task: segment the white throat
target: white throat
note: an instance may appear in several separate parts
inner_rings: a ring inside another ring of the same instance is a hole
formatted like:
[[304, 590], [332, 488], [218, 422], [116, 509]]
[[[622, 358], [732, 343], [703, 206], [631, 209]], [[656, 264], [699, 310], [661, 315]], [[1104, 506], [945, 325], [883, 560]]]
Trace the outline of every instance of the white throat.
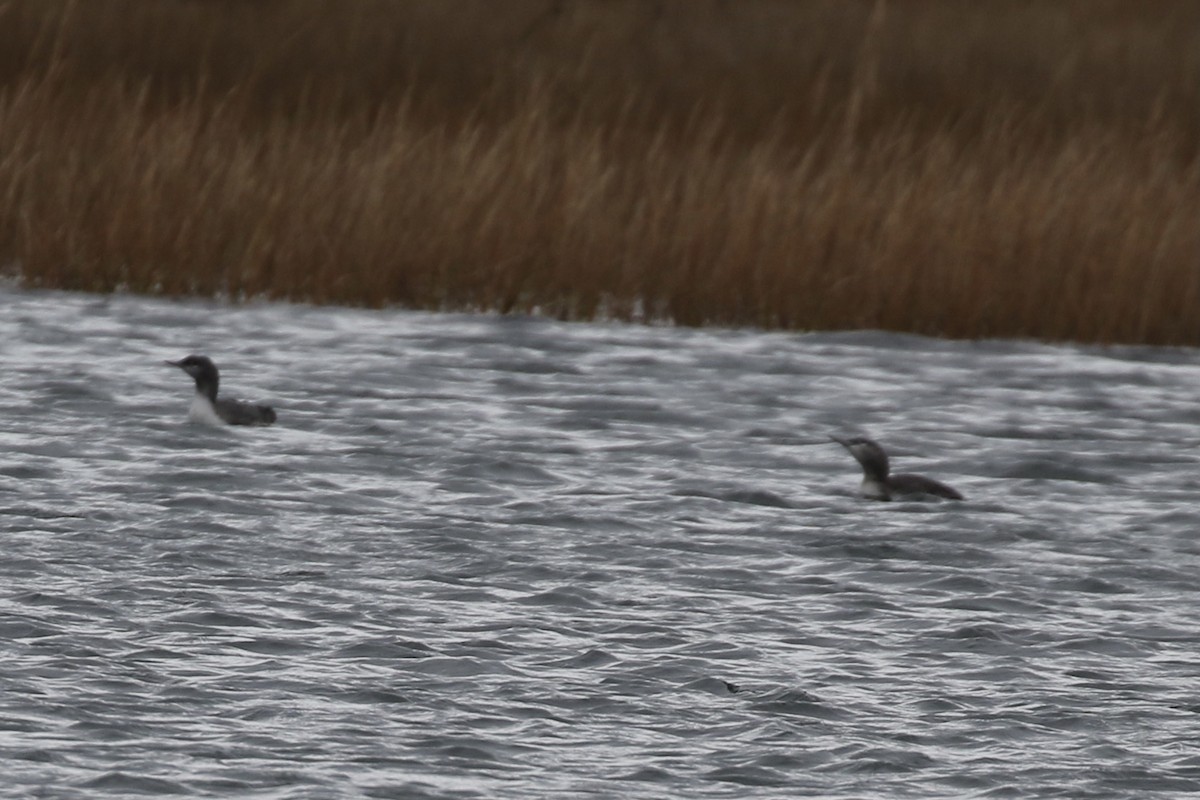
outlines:
[[212, 403], [207, 396], [199, 392], [196, 392], [189, 410], [189, 419], [195, 422], [215, 426], [224, 426], [224, 421], [218, 416]]
[[874, 479], [864, 477], [860, 490], [863, 496], [870, 499], [882, 500], [886, 500], [890, 499], [890, 492], [884, 484]]

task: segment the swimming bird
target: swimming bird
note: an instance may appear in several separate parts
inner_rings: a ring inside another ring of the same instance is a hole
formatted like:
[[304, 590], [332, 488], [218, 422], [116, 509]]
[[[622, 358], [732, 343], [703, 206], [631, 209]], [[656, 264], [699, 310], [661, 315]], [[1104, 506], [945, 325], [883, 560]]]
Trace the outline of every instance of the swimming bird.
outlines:
[[846, 438], [830, 437], [846, 448], [862, 467], [864, 476], [860, 492], [867, 498], [886, 501], [898, 496], [929, 495], [950, 499], [962, 500], [963, 496], [956, 490], [934, 479], [912, 474], [889, 475], [889, 462], [887, 454], [877, 442], [865, 437]]
[[190, 355], [179, 361], [165, 361], [169, 365], [178, 367], [194, 378], [196, 389], [196, 394], [189, 412], [189, 418], [195, 421], [218, 425], [268, 425], [276, 422], [276, 414], [270, 406], [251, 403], [217, 397], [219, 382], [218, 369], [211, 359], [202, 355]]

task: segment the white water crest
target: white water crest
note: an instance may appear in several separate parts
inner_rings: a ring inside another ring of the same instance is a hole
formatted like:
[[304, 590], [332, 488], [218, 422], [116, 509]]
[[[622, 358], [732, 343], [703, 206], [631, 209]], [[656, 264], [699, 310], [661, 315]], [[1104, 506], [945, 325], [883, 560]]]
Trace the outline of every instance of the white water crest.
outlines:
[[[0, 290], [0, 619], [2, 795], [74, 798], [151, 795], [293, 798], [1175, 797], [1200, 791], [1200, 507], [1200, 353], [1194, 350], [955, 342], [881, 333], [793, 334], [557, 322], [530, 318], [173, 301], [12, 290]], [[965, 502], [874, 502], [858, 496], [860, 468], [829, 436], [866, 434], [887, 446], [895, 470], [929, 475], [962, 491]], [[163, 360], [207, 353], [221, 368], [221, 393], [275, 406], [279, 421], [269, 428], [215, 428], [188, 421], [192, 381]]]

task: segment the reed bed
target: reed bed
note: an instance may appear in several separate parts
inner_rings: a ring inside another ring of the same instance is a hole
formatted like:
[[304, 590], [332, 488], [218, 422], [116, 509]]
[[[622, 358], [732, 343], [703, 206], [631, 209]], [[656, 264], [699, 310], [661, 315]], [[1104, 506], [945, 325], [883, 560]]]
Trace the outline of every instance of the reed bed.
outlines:
[[545, 313], [567, 319], [609, 318], [798, 329], [880, 328], [954, 337], [1024, 337], [1086, 341], [1200, 345], [1200, 5], [1187, 2], [876, 0], [576, 0], [355, 0], [8, 0], [0, 5], [0, 262], [25, 285], [90, 290]]

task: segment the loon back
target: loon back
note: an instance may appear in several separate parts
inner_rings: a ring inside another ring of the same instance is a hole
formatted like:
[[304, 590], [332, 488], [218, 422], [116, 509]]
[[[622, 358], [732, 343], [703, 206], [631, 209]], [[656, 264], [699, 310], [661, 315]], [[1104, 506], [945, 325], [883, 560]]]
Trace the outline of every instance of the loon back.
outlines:
[[918, 495], [927, 494], [947, 499], [964, 500], [963, 495], [951, 487], [934, 479], [914, 474], [898, 474], [889, 477], [887, 483], [888, 488], [892, 496], [903, 495]]
[[276, 414], [271, 406], [220, 398], [213, 403], [215, 413], [226, 423], [232, 425], [270, 425], [276, 421]]

